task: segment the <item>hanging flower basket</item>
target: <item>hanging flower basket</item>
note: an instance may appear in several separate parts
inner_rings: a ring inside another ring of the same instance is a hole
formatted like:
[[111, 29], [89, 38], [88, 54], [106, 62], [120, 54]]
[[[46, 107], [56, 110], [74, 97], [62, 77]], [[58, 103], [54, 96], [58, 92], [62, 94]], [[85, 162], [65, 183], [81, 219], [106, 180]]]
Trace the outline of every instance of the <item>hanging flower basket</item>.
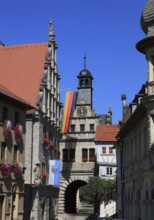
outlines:
[[19, 124], [17, 125], [16, 125], [14, 129], [15, 139], [18, 140], [20, 139], [23, 133], [23, 126]]
[[6, 139], [9, 135], [10, 135], [12, 126], [12, 124], [10, 120], [6, 120], [4, 123], [3, 134]]
[[42, 173], [42, 178], [47, 178], [48, 176], [48, 174], [46, 173]]
[[9, 160], [5, 160], [5, 161], [1, 163], [0, 170], [1, 171], [3, 176], [8, 176], [11, 171], [12, 166], [10, 161]]
[[23, 167], [22, 163], [18, 162], [12, 166], [12, 172], [16, 175], [14, 176], [18, 176], [17, 177], [22, 175], [24, 171], [24, 167]]

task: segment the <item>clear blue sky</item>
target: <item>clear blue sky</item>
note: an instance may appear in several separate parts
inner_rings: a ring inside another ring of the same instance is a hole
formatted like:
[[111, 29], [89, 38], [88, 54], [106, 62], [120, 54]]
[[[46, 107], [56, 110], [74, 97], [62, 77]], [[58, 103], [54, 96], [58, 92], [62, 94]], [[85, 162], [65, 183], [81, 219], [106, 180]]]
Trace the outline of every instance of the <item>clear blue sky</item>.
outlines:
[[[77, 76], [79, 72], [83, 67], [83, 57], [85, 52], [87, 57], [87, 67], [91, 72], [94, 78], [93, 85], [94, 90], [93, 92], [94, 108], [97, 113], [107, 113], [108, 106], [112, 107], [113, 117], [113, 122], [117, 123], [120, 118], [121, 120], [122, 112], [121, 94], [125, 93], [127, 96], [127, 105], [131, 102], [143, 83], [147, 80], [147, 63], [144, 55], [138, 52], [135, 48], [136, 43], [146, 36], [142, 31], [140, 25], [140, 18], [142, 10], [146, 0], [82, 0], [1, 0], [0, 9], [1, 7], [0, 18], [0, 39], [7, 45], [43, 42], [48, 41], [48, 35], [49, 19], [53, 18], [54, 32], [56, 36], [56, 41], [58, 45], [57, 58], [58, 67], [61, 78], [60, 88], [63, 90], [71, 88], [76, 91], [77, 83]], [[63, 103], [66, 96], [64, 90], [61, 95]]]

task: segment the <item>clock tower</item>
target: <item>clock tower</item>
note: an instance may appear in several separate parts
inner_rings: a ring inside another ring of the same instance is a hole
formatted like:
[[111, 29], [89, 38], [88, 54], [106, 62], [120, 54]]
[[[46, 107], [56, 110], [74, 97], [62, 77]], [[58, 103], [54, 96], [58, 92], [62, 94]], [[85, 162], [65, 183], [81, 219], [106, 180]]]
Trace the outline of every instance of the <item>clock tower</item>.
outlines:
[[[91, 110], [92, 108], [92, 93], [93, 89], [92, 86], [92, 82], [93, 78], [90, 72], [86, 67], [86, 56], [84, 56], [84, 66], [83, 71], [82, 69], [77, 77], [78, 77], [78, 92], [77, 105], [85, 105], [90, 107]], [[81, 109], [81, 111], [83, 110], [85, 113], [85, 111], [86, 110]]]

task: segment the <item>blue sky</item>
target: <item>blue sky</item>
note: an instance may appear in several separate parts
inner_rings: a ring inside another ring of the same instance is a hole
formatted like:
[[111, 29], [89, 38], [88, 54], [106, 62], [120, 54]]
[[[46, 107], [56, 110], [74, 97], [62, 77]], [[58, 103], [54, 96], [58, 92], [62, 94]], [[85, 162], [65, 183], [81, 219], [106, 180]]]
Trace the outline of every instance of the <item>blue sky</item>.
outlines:
[[144, 55], [138, 52], [135, 48], [136, 43], [146, 36], [141, 29], [140, 24], [140, 18], [143, 7], [146, 1], [144, 0], [131, 0], [127, 1], [121, 0], [57, 0], [1, 0], [0, 27], [0, 39], [6, 45], [10, 45], [30, 43], [44, 42], [48, 41], [48, 36], [49, 18], [53, 19], [55, 38], [58, 45], [57, 58], [58, 68], [61, 79], [60, 87], [62, 91], [61, 96], [63, 103], [65, 98], [65, 92], [69, 87], [76, 91], [77, 83], [77, 75], [83, 67], [83, 57], [85, 52], [87, 57], [87, 67], [91, 72], [94, 78], [93, 85], [93, 107], [98, 114], [107, 113], [108, 106], [112, 107], [113, 117], [113, 123], [118, 123], [119, 118], [121, 120], [122, 112], [121, 94], [126, 94], [127, 98], [127, 105], [131, 102], [143, 83], [147, 80], [147, 63]]

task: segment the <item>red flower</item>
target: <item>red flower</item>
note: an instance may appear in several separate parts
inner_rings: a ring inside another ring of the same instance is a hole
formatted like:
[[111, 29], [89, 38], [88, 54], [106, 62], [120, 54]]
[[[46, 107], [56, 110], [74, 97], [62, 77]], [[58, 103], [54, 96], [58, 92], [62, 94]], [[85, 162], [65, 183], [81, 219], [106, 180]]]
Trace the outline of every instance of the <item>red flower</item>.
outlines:
[[51, 144], [50, 147], [53, 148], [54, 148], [54, 144]]
[[43, 143], [47, 143], [48, 145], [49, 141], [48, 138], [44, 138], [43, 141]]
[[23, 131], [23, 126], [21, 125], [16, 125], [14, 129], [15, 135], [15, 139], [17, 140], [21, 138]]
[[44, 178], [48, 177], [48, 174], [46, 173], [42, 173], [42, 177]]

